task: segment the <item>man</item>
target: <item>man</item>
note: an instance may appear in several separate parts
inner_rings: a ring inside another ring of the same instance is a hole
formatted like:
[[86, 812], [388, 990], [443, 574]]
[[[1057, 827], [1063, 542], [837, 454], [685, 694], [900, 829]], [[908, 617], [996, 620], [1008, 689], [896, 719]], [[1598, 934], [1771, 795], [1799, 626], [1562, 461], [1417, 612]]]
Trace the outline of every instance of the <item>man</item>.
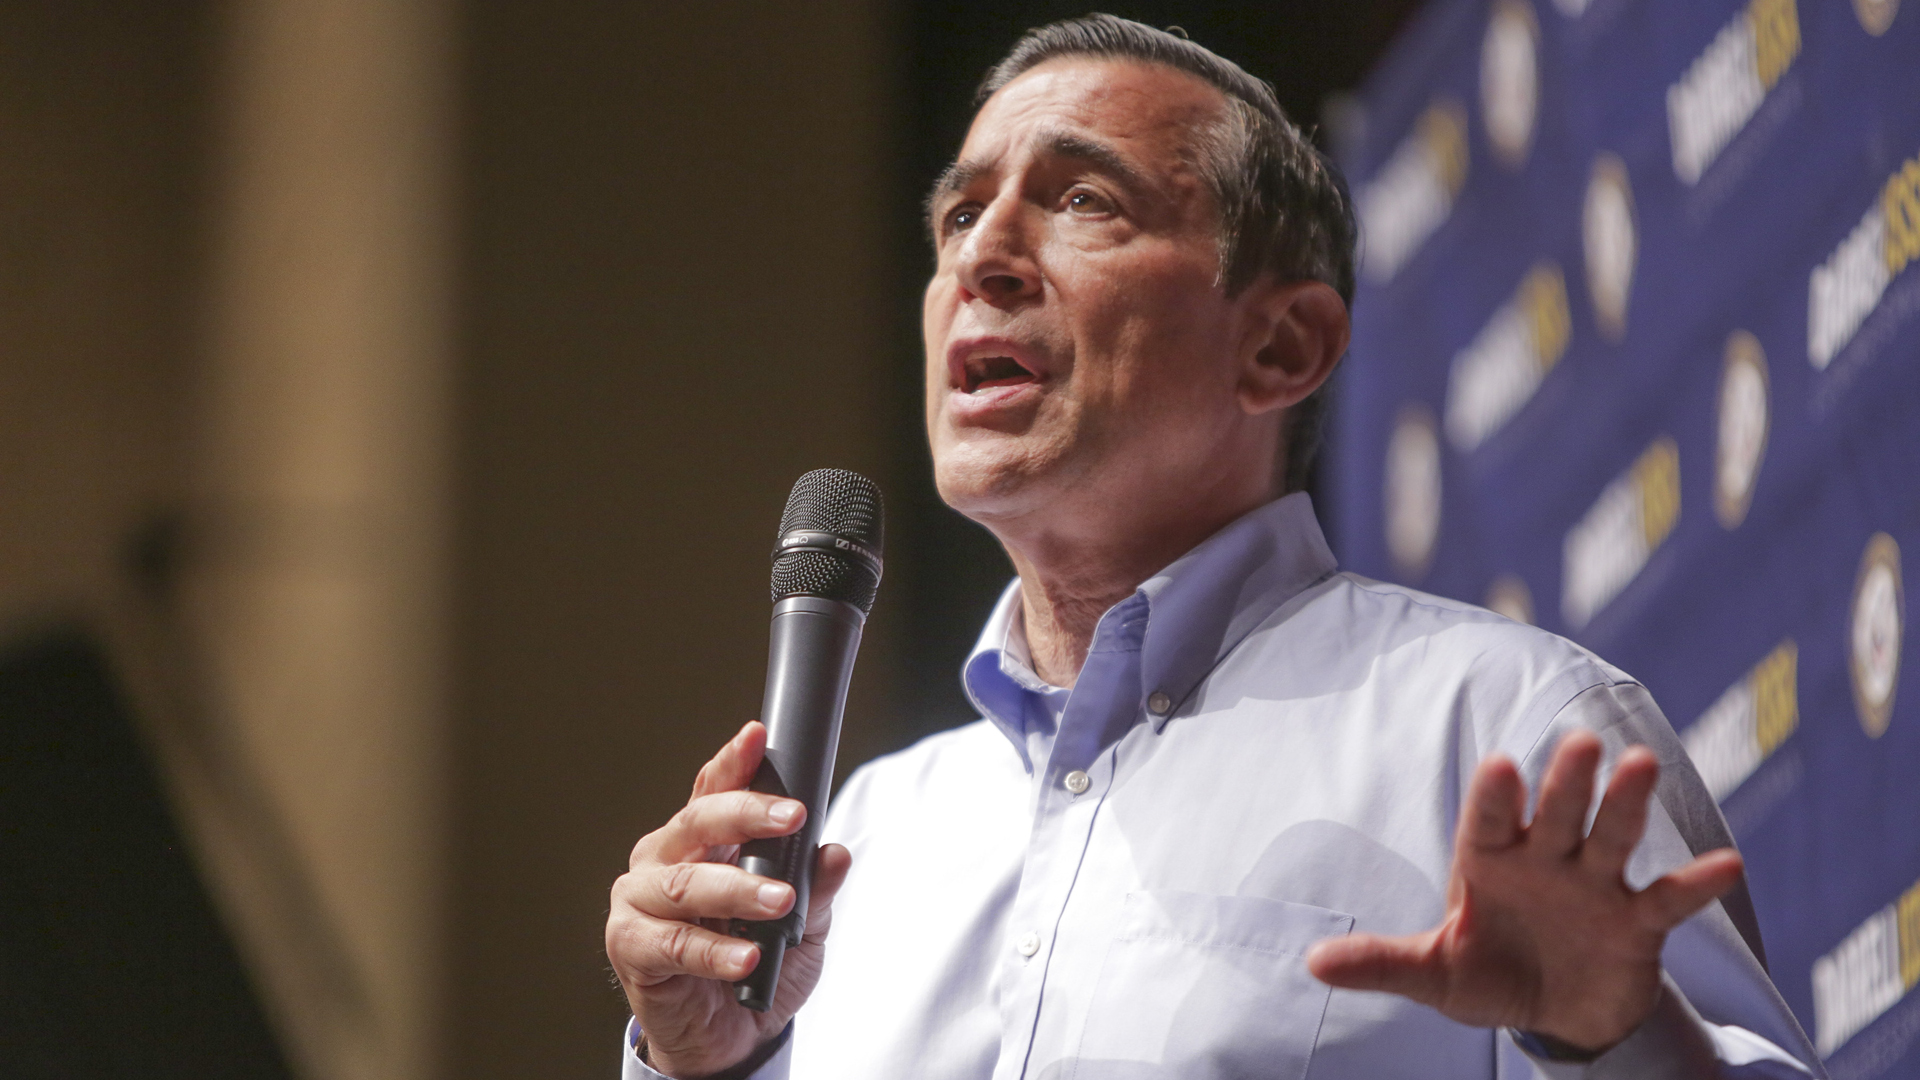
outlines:
[[[759, 959], [719, 921], [782, 915], [793, 892], [731, 866], [736, 844], [797, 829], [798, 804], [744, 790], [765, 743], [759, 724], [747, 725], [701, 772], [686, 810], [640, 842], [613, 893], [607, 949], [634, 1011], [627, 1075], [1000, 1078], [1423, 1077], [1807, 1075], [1817, 1060], [1762, 969], [1731, 837], [1646, 691], [1571, 643], [1466, 606], [1337, 573], [1299, 485], [1314, 441], [1319, 390], [1347, 344], [1354, 227], [1342, 183], [1281, 115], [1268, 87], [1188, 41], [1102, 15], [1030, 33], [988, 78], [972, 131], [928, 203], [939, 264], [926, 292], [927, 422], [940, 494], [1002, 541], [1018, 572], [963, 673], [984, 719], [864, 767], [847, 782], [828, 822], [803, 946], [788, 952], [773, 1010], [757, 1015], [734, 1004], [728, 986]], [[1588, 822], [1603, 757], [1612, 776]]]

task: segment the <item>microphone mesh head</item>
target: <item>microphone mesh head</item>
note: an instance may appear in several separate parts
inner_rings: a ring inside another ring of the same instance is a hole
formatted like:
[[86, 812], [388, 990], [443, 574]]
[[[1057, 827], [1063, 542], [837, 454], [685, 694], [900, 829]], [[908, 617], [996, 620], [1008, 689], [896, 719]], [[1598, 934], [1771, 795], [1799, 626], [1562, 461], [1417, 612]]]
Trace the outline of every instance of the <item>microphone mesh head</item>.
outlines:
[[[846, 539], [880, 555], [883, 549], [884, 513], [880, 489], [871, 480], [847, 470], [823, 469], [806, 473], [795, 483], [781, 519], [780, 537], [799, 531], [824, 532]], [[864, 613], [870, 613], [879, 581], [879, 571], [854, 555], [813, 550], [795, 550], [781, 554], [773, 564], [772, 591], [774, 602], [793, 596], [815, 596], [853, 604]]]

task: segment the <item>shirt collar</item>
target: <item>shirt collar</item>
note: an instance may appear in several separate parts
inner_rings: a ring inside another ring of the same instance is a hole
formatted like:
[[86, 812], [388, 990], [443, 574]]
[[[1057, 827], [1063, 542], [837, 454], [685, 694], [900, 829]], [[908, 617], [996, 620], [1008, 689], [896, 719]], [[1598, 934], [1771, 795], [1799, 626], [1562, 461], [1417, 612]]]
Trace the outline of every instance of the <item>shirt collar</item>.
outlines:
[[1243, 515], [1141, 585], [1138, 590], [1151, 607], [1142, 656], [1143, 693], [1163, 692], [1173, 705], [1165, 714], [1150, 714], [1156, 731], [1181, 710], [1199, 684], [1249, 633], [1276, 614], [1284, 604], [1337, 570], [1337, 563], [1326, 542], [1306, 492], [1296, 492]]
[[[1139, 586], [1134, 595], [1115, 607], [1145, 604], [1148, 614], [1141, 660], [1142, 694], [1167, 693], [1173, 706], [1164, 714], [1148, 714], [1157, 731], [1180, 710], [1203, 678], [1251, 631], [1289, 600], [1333, 572], [1337, 564], [1318, 525], [1308, 495], [1295, 492], [1243, 515]], [[1019, 745], [1023, 742], [1024, 694], [1049, 689], [1032, 672], [1021, 618], [1020, 583], [1016, 578], [1003, 592], [962, 670], [963, 686], [974, 707]]]
[[1023, 632], [1015, 643], [1009, 640], [1021, 618], [1020, 581], [1016, 577], [1004, 590], [962, 669], [962, 686], [975, 709], [1001, 729], [1018, 745], [1023, 745], [1023, 694], [1031, 689], [1010, 671], [1029, 667], [1023, 662], [1016, 665], [1009, 646], [1017, 644], [1019, 659], [1024, 662], [1027, 651]]

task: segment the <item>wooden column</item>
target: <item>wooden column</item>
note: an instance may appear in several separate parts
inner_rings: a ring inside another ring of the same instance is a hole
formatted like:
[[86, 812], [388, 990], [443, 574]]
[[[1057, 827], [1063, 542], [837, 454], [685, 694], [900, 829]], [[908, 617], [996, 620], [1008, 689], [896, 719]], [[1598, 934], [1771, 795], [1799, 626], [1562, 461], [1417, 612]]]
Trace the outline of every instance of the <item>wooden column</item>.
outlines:
[[193, 460], [185, 594], [198, 703], [220, 746], [195, 818], [213, 871], [297, 1068], [318, 1080], [411, 1080], [434, 1070], [443, 905], [445, 574], [448, 520], [450, 11], [432, 0], [235, 0], [223, 28], [212, 192], [210, 285], [198, 452]]

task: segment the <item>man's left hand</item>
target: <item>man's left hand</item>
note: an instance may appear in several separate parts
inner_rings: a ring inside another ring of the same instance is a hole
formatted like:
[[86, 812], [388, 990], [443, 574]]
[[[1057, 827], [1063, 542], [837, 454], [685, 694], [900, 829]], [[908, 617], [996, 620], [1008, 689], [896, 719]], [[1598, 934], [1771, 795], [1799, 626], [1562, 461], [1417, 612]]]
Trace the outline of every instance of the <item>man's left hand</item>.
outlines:
[[1624, 880], [1627, 860], [1644, 831], [1659, 765], [1644, 746], [1623, 752], [1589, 831], [1584, 825], [1602, 752], [1598, 737], [1578, 730], [1563, 737], [1546, 770], [1533, 820], [1524, 821], [1525, 785], [1512, 760], [1498, 754], [1481, 763], [1474, 776], [1458, 825], [1446, 916], [1439, 928], [1405, 938], [1360, 934], [1320, 942], [1308, 955], [1309, 970], [1336, 987], [1394, 992], [1430, 1006], [1458, 1022], [1485, 1027], [1509, 1027], [1547, 1035], [1589, 1052], [1602, 1052], [1626, 1038], [1652, 1013], [1661, 992], [1660, 952], [1668, 931], [1738, 883], [1742, 859], [1731, 847], [1710, 851], [1636, 892]]

